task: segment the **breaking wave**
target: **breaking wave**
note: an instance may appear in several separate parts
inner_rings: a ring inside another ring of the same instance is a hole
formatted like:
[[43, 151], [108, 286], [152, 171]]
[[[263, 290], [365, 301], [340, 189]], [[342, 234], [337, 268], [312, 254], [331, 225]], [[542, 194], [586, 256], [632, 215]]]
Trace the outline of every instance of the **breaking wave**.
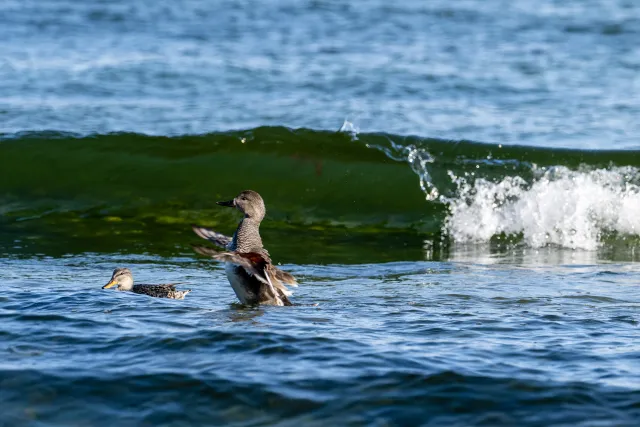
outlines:
[[496, 182], [481, 178], [474, 181], [451, 174], [452, 181], [458, 186], [457, 196], [449, 199], [450, 213], [445, 222], [445, 229], [456, 242], [486, 242], [497, 236], [510, 236], [519, 235], [527, 245], [537, 248], [552, 245], [575, 249], [595, 250], [600, 246], [604, 236], [615, 234], [626, 235], [636, 235], [640, 229], [640, 188], [636, 182], [639, 171], [633, 167], [617, 167], [589, 170], [583, 167], [575, 171], [563, 166], [547, 168], [533, 168], [535, 178], [531, 183], [519, 176], [506, 176]]
[[325, 230], [346, 229], [367, 233], [394, 230], [463, 243], [502, 241], [534, 247], [553, 245], [576, 249], [594, 250], [612, 241], [636, 241], [640, 224], [639, 173], [640, 151], [590, 151], [502, 145], [374, 133], [359, 133], [355, 125], [346, 122], [338, 132], [268, 127], [210, 134], [163, 137], [124, 133], [84, 135], [47, 131], [0, 135], [0, 233], [36, 236], [49, 240], [62, 233], [83, 239], [118, 234], [140, 244], [159, 239], [168, 226], [181, 230], [192, 222], [232, 228], [237, 218], [228, 211], [216, 209], [215, 201], [252, 187], [267, 199], [269, 228], [309, 227]]

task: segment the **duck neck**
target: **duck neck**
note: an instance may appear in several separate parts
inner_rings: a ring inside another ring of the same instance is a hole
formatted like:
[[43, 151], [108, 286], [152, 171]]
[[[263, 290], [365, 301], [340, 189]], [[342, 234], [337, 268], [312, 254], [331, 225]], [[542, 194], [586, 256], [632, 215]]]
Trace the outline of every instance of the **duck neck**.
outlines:
[[117, 289], [120, 291], [131, 291], [133, 288], [133, 278], [130, 276], [126, 276], [121, 279]]
[[229, 249], [241, 252], [252, 252], [263, 248], [259, 230], [261, 220], [245, 216], [238, 226], [234, 235]]

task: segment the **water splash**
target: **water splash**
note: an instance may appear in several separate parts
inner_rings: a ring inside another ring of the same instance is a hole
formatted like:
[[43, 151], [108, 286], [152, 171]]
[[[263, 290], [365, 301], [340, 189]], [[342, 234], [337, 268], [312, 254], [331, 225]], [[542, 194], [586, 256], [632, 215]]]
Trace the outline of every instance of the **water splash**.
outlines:
[[352, 141], [357, 141], [358, 139], [358, 135], [360, 132], [360, 128], [352, 122], [346, 119], [345, 119], [342, 125], [338, 131], [338, 132], [343, 133], [349, 134], [351, 137]]
[[591, 170], [583, 168], [576, 171], [559, 166], [550, 168], [533, 168], [536, 177], [531, 184], [518, 176], [506, 176], [496, 183], [480, 177], [472, 181], [470, 176], [459, 177], [450, 172], [450, 177], [458, 187], [458, 197], [448, 199], [451, 213], [445, 222], [444, 229], [455, 242], [485, 242], [498, 235], [522, 235], [525, 243], [533, 248], [554, 245], [575, 249], [595, 250], [599, 247], [605, 234], [637, 235], [640, 230], [640, 186], [638, 180], [638, 169], [633, 167], [615, 167]]
[[412, 169], [419, 177], [420, 186], [422, 191], [425, 193], [427, 201], [433, 201], [437, 200], [440, 194], [437, 188], [433, 183], [431, 176], [428, 169], [428, 164], [433, 163], [434, 159], [429, 152], [423, 149], [411, 145], [407, 147], [408, 151], [407, 160]]
[[385, 147], [380, 145], [365, 144], [369, 148], [374, 148], [383, 152], [391, 159], [402, 162], [407, 162], [413, 171], [418, 175], [420, 188], [425, 194], [427, 201], [435, 201], [439, 199], [440, 193], [433, 181], [429, 169], [429, 165], [435, 162], [435, 158], [425, 149], [412, 144], [406, 145], [397, 144], [391, 138], [386, 137], [389, 146]]

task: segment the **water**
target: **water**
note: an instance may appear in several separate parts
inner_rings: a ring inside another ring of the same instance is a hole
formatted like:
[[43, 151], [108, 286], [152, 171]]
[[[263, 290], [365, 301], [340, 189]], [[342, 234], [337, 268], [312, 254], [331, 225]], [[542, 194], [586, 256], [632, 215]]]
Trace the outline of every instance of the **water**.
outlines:
[[222, 131], [268, 125], [337, 129], [347, 116], [365, 130], [480, 141], [579, 147], [638, 148], [640, 101], [640, 49], [637, 42], [640, 23], [638, 4], [632, 0], [542, 1], [455, 1], [363, 1], [281, 0], [254, 4], [239, 0], [158, 2], [153, 0], [104, 2], [7, 0], [0, 5], [0, 26], [4, 42], [0, 49], [0, 132], [49, 129], [88, 132], [132, 131], [162, 135]]
[[[457, 2], [303, 1], [241, 2], [85, 2], [67, 1], [3, 1], [0, 9], [0, 199], [0, 425], [463, 425], [635, 425], [640, 422], [640, 349], [637, 344], [640, 301], [638, 284], [640, 186], [638, 4], [630, 1]], [[297, 306], [248, 308], [238, 305], [221, 267], [192, 252], [191, 222], [232, 234], [238, 214], [214, 204], [248, 188], [261, 192], [268, 207], [261, 234], [274, 260], [301, 280], [293, 299]], [[181, 281], [193, 292], [180, 302], [100, 289], [116, 266], [130, 266], [138, 283]]]
[[[14, 426], [17, 420], [65, 425], [82, 420], [95, 426], [116, 420], [123, 425], [187, 424], [380, 424], [435, 424], [544, 425], [586, 421], [632, 426], [638, 418], [639, 349], [636, 342], [640, 301], [636, 281], [638, 266], [626, 264], [593, 265], [594, 259], [585, 253], [518, 254], [470, 261], [462, 255], [447, 262], [400, 262], [383, 264], [283, 266], [303, 279], [295, 300], [302, 305], [286, 310], [274, 307], [249, 309], [234, 305], [221, 269], [186, 258], [161, 259], [149, 256], [88, 255], [25, 260], [7, 259], [2, 262], [3, 301], [2, 316], [4, 349], [1, 378], [5, 421]], [[185, 301], [160, 300], [98, 289], [112, 265], [131, 265], [139, 279], [188, 280], [193, 291]]]

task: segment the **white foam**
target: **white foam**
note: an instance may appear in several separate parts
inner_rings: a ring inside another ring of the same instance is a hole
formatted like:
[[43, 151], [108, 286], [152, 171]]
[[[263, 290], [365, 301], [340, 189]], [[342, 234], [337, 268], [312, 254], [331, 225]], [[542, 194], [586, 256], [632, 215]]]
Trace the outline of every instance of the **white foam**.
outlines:
[[493, 182], [479, 178], [470, 183], [470, 177], [457, 177], [448, 172], [458, 187], [458, 196], [443, 200], [449, 203], [450, 213], [446, 221], [445, 230], [455, 242], [488, 242], [493, 236], [502, 234], [511, 235], [522, 234], [525, 243], [532, 247], [541, 247], [551, 244], [574, 249], [596, 250], [600, 245], [603, 233], [614, 232], [624, 235], [638, 235], [640, 231], [640, 187], [638, 183], [638, 169], [630, 167], [615, 167], [604, 169], [574, 171], [564, 167], [534, 169], [536, 177], [531, 184], [519, 177], [507, 177], [498, 182]]
[[338, 131], [339, 132], [345, 133], [351, 135], [353, 141], [358, 140], [357, 136], [360, 132], [360, 130], [358, 126], [351, 122], [346, 119], [345, 119], [342, 125]]

